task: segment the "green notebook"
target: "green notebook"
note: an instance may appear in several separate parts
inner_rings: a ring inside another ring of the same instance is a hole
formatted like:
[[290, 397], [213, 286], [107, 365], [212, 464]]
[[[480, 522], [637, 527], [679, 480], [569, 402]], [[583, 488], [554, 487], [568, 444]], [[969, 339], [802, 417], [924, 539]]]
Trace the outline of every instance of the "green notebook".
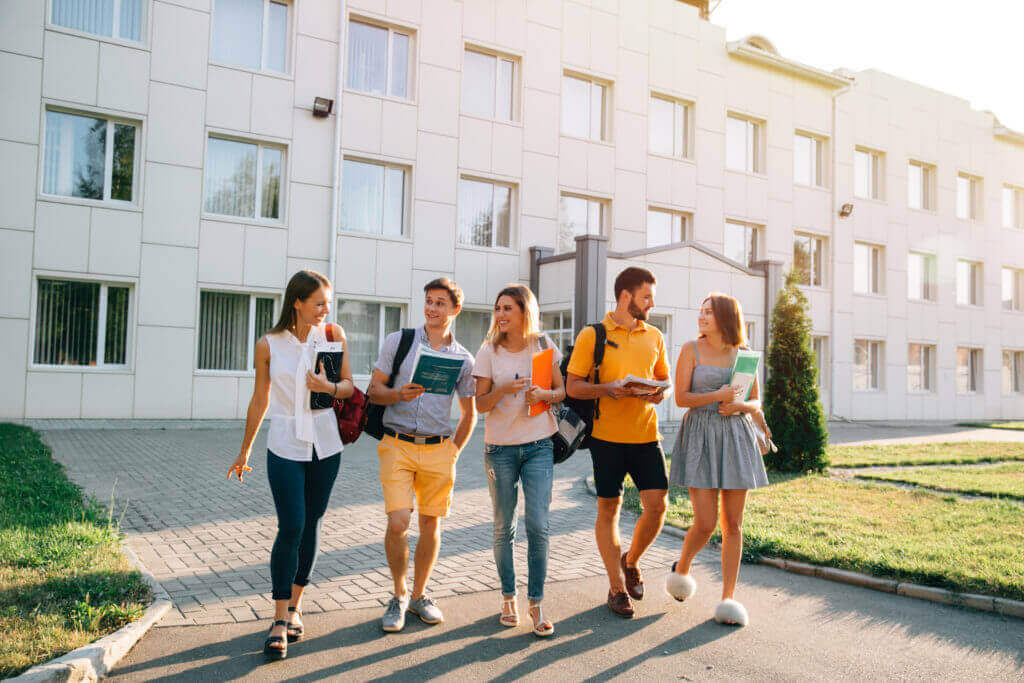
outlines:
[[756, 351], [742, 349], [737, 352], [737, 356], [734, 365], [730, 385], [735, 387], [738, 386], [745, 388], [743, 401], [750, 399], [754, 383], [757, 377], [757, 372], [761, 357], [761, 353]]

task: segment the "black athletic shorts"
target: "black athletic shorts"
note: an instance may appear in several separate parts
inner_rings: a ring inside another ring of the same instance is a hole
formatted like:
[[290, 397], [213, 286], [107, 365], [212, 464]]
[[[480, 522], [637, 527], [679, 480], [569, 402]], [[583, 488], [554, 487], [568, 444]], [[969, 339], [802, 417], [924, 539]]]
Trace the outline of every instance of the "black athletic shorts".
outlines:
[[628, 474], [639, 491], [651, 489], [668, 490], [668, 484], [664, 455], [659, 441], [638, 444], [609, 442], [590, 438], [590, 446], [597, 496], [604, 498], [615, 498], [622, 496], [624, 477]]

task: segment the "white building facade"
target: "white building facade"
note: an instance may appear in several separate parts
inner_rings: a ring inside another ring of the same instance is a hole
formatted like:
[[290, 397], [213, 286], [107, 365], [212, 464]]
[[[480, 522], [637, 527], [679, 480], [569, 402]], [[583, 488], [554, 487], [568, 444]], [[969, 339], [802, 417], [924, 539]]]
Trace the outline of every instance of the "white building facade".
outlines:
[[335, 314], [348, 333], [357, 383], [364, 384], [385, 333], [422, 322], [422, 286], [442, 274], [458, 280], [467, 298], [455, 332], [468, 347], [480, 344], [497, 291], [513, 280], [537, 286], [544, 327], [564, 344], [571, 342], [573, 316], [574, 236], [592, 233], [608, 237], [608, 306], [614, 274], [630, 263], [648, 266], [659, 279], [656, 317], [675, 356], [696, 331], [696, 310], [707, 291], [729, 291], [743, 303], [754, 348], [764, 345], [771, 274], [796, 265], [810, 303], [825, 405], [831, 414], [849, 419], [936, 420], [1024, 417], [1024, 137], [960, 99], [876, 72], [832, 73], [787, 60], [762, 38], [732, 43], [692, 5], [674, 0], [5, 0], [0, 7], [0, 334], [0, 418], [243, 418], [252, 391], [252, 344], [277, 316], [285, 283], [301, 267], [325, 272], [337, 287]]

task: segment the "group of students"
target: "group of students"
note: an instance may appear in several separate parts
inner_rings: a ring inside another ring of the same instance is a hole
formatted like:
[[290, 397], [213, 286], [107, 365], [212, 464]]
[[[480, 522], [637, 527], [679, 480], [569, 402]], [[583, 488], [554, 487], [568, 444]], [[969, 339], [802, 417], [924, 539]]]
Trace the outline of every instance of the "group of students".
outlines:
[[[540, 331], [538, 305], [529, 287], [511, 283], [497, 295], [488, 335], [475, 357], [453, 336], [452, 326], [462, 307], [463, 291], [448, 277], [426, 283], [423, 327], [386, 336], [367, 391], [370, 401], [383, 407], [384, 434], [378, 447], [386, 519], [385, 550], [395, 589], [380, 623], [385, 632], [402, 631], [408, 611], [429, 624], [441, 623], [445, 615], [425, 591], [440, 548], [440, 519], [451, 512], [457, 459], [470, 438], [479, 413], [486, 414], [484, 466], [494, 512], [493, 552], [501, 585], [500, 625], [513, 628], [520, 624], [513, 556], [519, 488], [523, 491], [527, 539], [528, 611], [535, 636], [550, 637], [556, 629], [542, 608], [549, 553], [550, 505], [554, 476], [553, 441], [558, 425], [552, 411], [528, 409], [538, 403], [557, 404], [568, 396], [597, 401], [589, 443], [597, 495], [596, 540], [609, 580], [607, 607], [624, 618], [634, 616], [633, 601], [645, 598], [645, 585], [638, 563], [663, 526], [669, 482], [689, 487], [695, 521], [666, 580], [665, 591], [681, 602], [697, 591], [690, 566], [721, 520], [723, 587], [715, 618], [722, 623], [746, 625], [748, 613], [733, 597], [742, 549], [741, 523], [746, 491], [768, 483], [753, 427], [743, 416], [761, 410], [756, 383], [748, 400], [728, 383], [734, 358], [745, 343], [741, 306], [732, 296], [713, 293], [700, 304], [698, 337], [681, 348], [673, 387], [677, 406], [689, 408], [667, 471], [656, 410], [667, 391], [644, 392], [619, 381], [629, 375], [651, 381], [671, 379], [663, 334], [646, 322], [654, 305], [656, 280], [649, 270], [630, 266], [617, 275], [614, 287], [616, 307], [603, 318], [604, 334], [585, 326], [575, 341], [564, 384], [559, 369], [561, 354]], [[254, 389], [240, 453], [227, 472], [241, 481], [262, 419], [269, 413], [267, 473], [279, 522], [270, 562], [275, 616], [263, 650], [270, 659], [285, 658], [288, 643], [304, 636], [300, 600], [316, 560], [321, 522], [339, 469], [342, 444], [333, 410], [310, 410], [309, 392], [322, 392], [344, 400], [354, 393], [345, 332], [335, 324], [324, 325], [333, 292], [329, 280], [314, 271], [300, 271], [289, 280], [279, 322], [256, 344]], [[452, 394], [429, 393], [412, 380], [419, 345], [464, 358]], [[625, 552], [618, 531], [624, 480], [628, 473], [639, 492], [643, 507]], [[331, 382], [313, 362], [313, 344], [329, 339], [346, 344], [339, 381]], [[531, 383], [534, 353], [554, 347], [550, 389]], [[409, 551], [407, 535], [414, 509], [419, 512], [412, 589], [407, 586]], [[594, 372], [594, 346], [604, 336], [605, 349], [598, 373]], [[457, 393], [461, 417], [453, 431], [449, 415]], [[392, 379], [395, 358], [405, 353]]]

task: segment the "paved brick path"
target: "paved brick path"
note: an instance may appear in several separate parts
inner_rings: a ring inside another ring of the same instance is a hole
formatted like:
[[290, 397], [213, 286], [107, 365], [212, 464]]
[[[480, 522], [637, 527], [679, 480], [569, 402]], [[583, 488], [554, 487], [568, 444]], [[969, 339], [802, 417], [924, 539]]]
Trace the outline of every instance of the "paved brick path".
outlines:
[[[58, 460], [67, 465], [72, 478], [100, 500], [110, 501], [112, 492], [129, 544], [173, 598], [175, 606], [160, 626], [238, 622], [270, 617], [268, 557], [277, 527], [265, 472], [265, 438], [258, 437], [250, 464], [255, 468], [242, 485], [225, 480], [226, 469], [236, 454], [241, 435], [241, 423], [208, 430], [169, 422], [170, 429], [84, 429], [62, 424], [37, 424]], [[323, 526], [321, 552], [304, 605], [308, 613], [384, 605], [391, 595], [392, 585], [383, 550], [384, 517], [375, 441], [365, 437], [345, 451], [341, 470]], [[482, 428], [460, 457], [453, 513], [443, 524], [442, 550], [428, 590], [434, 598], [499, 589], [491, 551], [492, 515], [482, 462]], [[571, 580], [604, 573], [592, 534], [596, 502], [584, 491], [581, 478], [590, 472], [589, 456], [584, 453], [557, 467], [551, 518], [552, 533], [548, 582]], [[677, 555], [679, 541], [663, 536], [646, 555], [642, 566], [668, 565]], [[525, 532], [521, 513], [515, 559], [520, 582], [525, 584]], [[623, 524], [624, 539], [629, 539], [633, 520], [628, 514]], [[415, 543], [415, 521], [409, 543]]]

